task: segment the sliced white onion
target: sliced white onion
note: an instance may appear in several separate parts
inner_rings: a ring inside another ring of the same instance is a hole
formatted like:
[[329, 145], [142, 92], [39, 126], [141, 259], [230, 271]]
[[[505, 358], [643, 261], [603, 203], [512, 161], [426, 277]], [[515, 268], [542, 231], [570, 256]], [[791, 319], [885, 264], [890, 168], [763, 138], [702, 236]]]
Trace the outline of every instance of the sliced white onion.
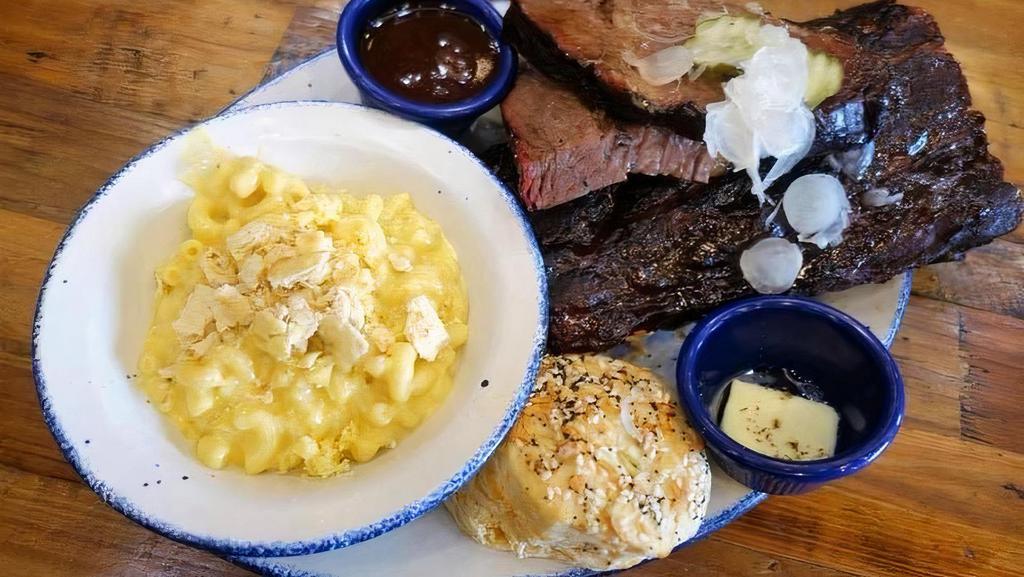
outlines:
[[782, 238], [773, 237], [760, 240], [741, 254], [740, 267], [745, 280], [758, 292], [764, 294], [780, 294], [790, 289], [795, 281], [803, 265], [802, 251], [799, 246]]
[[790, 110], [797, 108], [802, 104], [808, 82], [807, 48], [797, 40], [790, 40], [778, 46], [766, 46], [759, 49], [751, 59], [741, 64], [744, 74], [727, 82], [727, 95], [738, 102], [746, 111], [753, 111], [769, 109]]
[[823, 230], [804, 238], [804, 234], [797, 237], [802, 242], [806, 242], [814, 244], [823, 250], [831, 246], [836, 246], [842, 242], [845, 229], [849, 226], [850, 222], [849, 211], [844, 209], [840, 214], [839, 218]]
[[796, 179], [785, 192], [782, 203], [789, 225], [798, 232], [799, 241], [813, 243], [823, 249], [841, 243], [843, 230], [849, 225], [850, 205], [843, 185], [833, 176], [825, 174], [809, 174]]
[[815, 133], [814, 116], [805, 108], [796, 108], [787, 110], [762, 110], [755, 128], [760, 146], [768, 155], [778, 158], [807, 150]]
[[740, 110], [735, 103], [726, 101], [707, 105], [705, 140], [710, 156], [721, 155], [734, 164], [737, 170], [751, 166], [757, 167], [760, 157], [756, 141], [748, 123], [744, 119]]
[[[805, 105], [790, 112], [774, 117], [768, 115], [759, 134], [762, 139], [762, 145], [767, 153], [776, 158], [776, 162], [764, 179], [764, 187], [769, 187], [779, 178], [791, 171], [798, 163], [806, 157], [812, 146], [816, 132], [816, 126], [813, 114]], [[781, 122], [777, 130], [772, 129], [776, 124]]]
[[625, 62], [636, 69], [643, 80], [653, 86], [661, 86], [678, 80], [688, 73], [694, 66], [694, 54], [687, 48], [681, 45], [677, 45], [660, 50], [642, 58], [637, 57], [635, 53], [630, 50], [623, 53], [622, 57]]
[[623, 427], [628, 434], [635, 439], [642, 442], [642, 437], [634, 422], [632, 414], [632, 409], [635, 398], [634, 394], [630, 393], [621, 400], [620, 407], [620, 421]]
[[880, 207], [895, 204], [901, 201], [904, 197], [903, 193], [892, 194], [890, 190], [885, 188], [873, 188], [862, 194], [861, 199], [862, 204], [869, 207]]
[[698, 64], [693, 67], [688, 74], [690, 81], [694, 81], [698, 79], [708, 69], [708, 65], [704, 64]]
[[784, 27], [772, 25], [763, 25], [758, 29], [757, 40], [760, 46], [774, 46], [779, 45], [790, 40], [789, 32]]
[[837, 219], [842, 209], [845, 196], [843, 186], [835, 177], [825, 174], [809, 174], [796, 179], [785, 192], [783, 199], [783, 205], [789, 224], [800, 234], [813, 234], [825, 229]]
[[761, 152], [756, 136], [752, 133], [750, 125], [745, 121], [739, 108], [734, 102], [727, 101], [709, 104], [707, 108], [704, 140], [711, 156], [720, 156], [732, 163], [735, 171], [746, 170], [752, 183], [752, 191], [762, 204], [766, 199], [759, 171]]
[[827, 159], [830, 165], [836, 170], [840, 171], [849, 178], [854, 179], [859, 179], [870, 165], [874, 158], [875, 146], [874, 141], [871, 141], [860, 147], [829, 155]]
[[[762, 203], [766, 201], [765, 189], [796, 166], [810, 151], [816, 132], [813, 114], [804, 101], [808, 80], [808, 51], [800, 41], [790, 37], [784, 28], [773, 26], [761, 26], [754, 43], [761, 46], [750, 59], [740, 64], [744, 74], [729, 81], [725, 87], [726, 102], [708, 105], [704, 139], [711, 155], [719, 155], [733, 164], [736, 171], [745, 170], [751, 179], [753, 192]], [[762, 179], [759, 172], [760, 160], [769, 156], [777, 159], [766, 177]]]

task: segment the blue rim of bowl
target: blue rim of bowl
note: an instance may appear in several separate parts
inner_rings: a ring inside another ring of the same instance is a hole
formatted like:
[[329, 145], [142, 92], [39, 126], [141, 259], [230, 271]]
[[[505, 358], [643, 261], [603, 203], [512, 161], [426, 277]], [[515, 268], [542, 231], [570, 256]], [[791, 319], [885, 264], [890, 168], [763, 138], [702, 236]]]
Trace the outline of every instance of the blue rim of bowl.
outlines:
[[[834, 480], [856, 472], [877, 458], [891, 443], [899, 429], [903, 419], [905, 399], [903, 382], [896, 363], [885, 345], [865, 326], [847, 314], [833, 307], [808, 298], [785, 296], [763, 296], [743, 299], [722, 306], [700, 321], [689, 334], [683, 344], [683, 352], [679, 355], [676, 372], [680, 401], [686, 405], [694, 426], [707, 443], [744, 467], [759, 470], [775, 476], [797, 481], [822, 482]], [[807, 311], [841, 325], [854, 334], [866, 347], [872, 357], [883, 369], [891, 386], [887, 390], [889, 403], [880, 430], [860, 444], [858, 448], [833, 458], [799, 462], [781, 460], [759, 454], [743, 446], [729, 437], [715, 424], [696, 390], [684, 384], [690, 380], [685, 373], [698, 354], [698, 347], [692, 345], [705, 334], [731, 318], [765, 306], [773, 308], [785, 308]]]
[[363, 25], [362, 21], [357, 22], [353, 14], [374, 0], [353, 0], [344, 7], [339, 18], [335, 36], [338, 55], [346, 72], [359, 90], [367, 92], [371, 97], [397, 113], [414, 117], [444, 119], [463, 118], [483, 113], [498, 104], [510, 88], [516, 76], [517, 58], [511, 46], [501, 39], [502, 16], [488, 0], [461, 0], [479, 10], [483, 18], [482, 23], [499, 43], [500, 48], [498, 68], [491, 82], [479, 93], [465, 99], [445, 104], [423, 104], [400, 96], [377, 82], [361, 63], [356, 44]]
[[[48, 265], [36, 303], [30, 351], [37, 394], [44, 421], [65, 458], [83, 480], [104, 502], [136, 523], [173, 540], [224, 555], [240, 556], [275, 557], [306, 555], [349, 546], [378, 536], [410, 522], [439, 505], [473, 475], [496, 448], [514, 423], [530, 394], [546, 344], [548, 320], [548, 297], [546, 276], [540, 249], [524, 211], [513, 194], [480, 160], [461, 144], [424, 126], [369, 107], [351, 103], [293, 100], [234, 109], [215, 117], [176, 131], [135, 156], [109, 178], [77, 212], [61, 238]], [[538, 298], [538, 326], [533, 337], [531, 358], [517, 392], [501, 420], [464, 466], [445, 482], [422, 498], [374, 523], [315, 539], [261, 542], [197, 535], [150, 516], [97, 477], [79, 454], [78, 448], [67, 436], [53, 409], [37, 348], [42, 324], [42, 306], [59, 258], [78, 225], [119, 180], [140, 162], [194, 129], [211, 125], [244, 113], [266, 109], [303, 107], [336, 107], [362, 110], [430, 132], [483, 169], [502, 195], [503, 200], [517, 221], [526, 239], [537, 280]]]

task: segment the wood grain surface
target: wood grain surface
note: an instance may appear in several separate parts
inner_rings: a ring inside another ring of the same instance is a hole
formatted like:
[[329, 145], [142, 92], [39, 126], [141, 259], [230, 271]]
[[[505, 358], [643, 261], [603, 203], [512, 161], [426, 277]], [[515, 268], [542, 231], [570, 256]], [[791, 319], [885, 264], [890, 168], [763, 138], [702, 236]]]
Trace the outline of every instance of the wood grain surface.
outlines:
[[[66, 464], [40, 417], [29, 361], [30, 326], [36, 295], [55, 243], [77, 208], [127, 159], [165, 134], [215, 113], [262, 80], [331, 45], [339, 1], [203, 0], [165, 2], [8, 0], [0, 3], [0, 576], [232, 576], [249, 574], [212, 555], [170, 541], [137, 526], [101, 503]], [[1024, 569], [1024, 265], [1024, 228], [968, 254], [964, 262], [931, 266], [916, 273], [912, 300], [894, 348], [907, 384], [907, 423], [890, 450], [865, 472], [799, 498], [774, 498], [710, 538], [663, 560], [625, 573], [631, 577], [780, 575], [798, 577], [904, 575], [1022, 575]], [[1024, 0], [915, 0], [936, 15], [952, 51], [962, 63], [977, 107], [987, 115], [991, 149], [1005, 162], [1008, 180], [1024, 183]], [[846, 0], [763, 1], [780, 16], [804, 19], [857, 3]]]

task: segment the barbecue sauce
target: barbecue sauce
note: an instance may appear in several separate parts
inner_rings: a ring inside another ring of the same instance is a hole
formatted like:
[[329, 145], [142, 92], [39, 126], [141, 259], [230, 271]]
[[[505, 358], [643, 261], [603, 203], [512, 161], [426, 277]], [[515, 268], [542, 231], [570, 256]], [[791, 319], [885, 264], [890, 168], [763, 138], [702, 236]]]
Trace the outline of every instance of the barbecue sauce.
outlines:
[[478, 21], [446, 4], [438, 2], [403, 3], [370, 21], [363, 33], [360, 44], [360, 59], [370, 75], [381, 85], [403, 97], [425, 104], [441, 104], [466, 99], [483, 90], [496, 71], [499, 52], [498, 43]]

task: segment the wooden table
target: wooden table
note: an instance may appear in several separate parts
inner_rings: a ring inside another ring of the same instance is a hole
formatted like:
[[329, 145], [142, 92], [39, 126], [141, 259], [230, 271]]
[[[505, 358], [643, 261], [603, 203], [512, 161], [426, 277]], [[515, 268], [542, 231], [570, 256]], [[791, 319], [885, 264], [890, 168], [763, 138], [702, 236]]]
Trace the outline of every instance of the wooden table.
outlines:
[[[179, 545], [135, 525], [101, 503], [63, 459], [40, 417], [30, 367], [30, 326], [37, 291], [55, 243], [74, 212], [106, 178], [135, 153], [166, 134], [215, 113], [261, 80], [267, 71], [287, 65], [330, 42], [339, 1], [207, 0], [199, 2], [121, 2], [24, 0], [0, 2], [0, 576], [168, 575], [243, 575], [247, 573], [210, 554]], [[965, 262], [930, 267], [916, 273], [912, 301], [894, 349], [907, 382], [907, 423], [891, 449], [866, 472], [799, 498], [774, 498], [704, 542], [627, 574], [632, 576], [725, 575], [1020, 575], [1024, 568], [1024, 284], [1024, 228], [969, 254]], [[977, 107], [987, 115], [992, 151], [1006, 163], [1008, 180], [1024, 183], [1024, 2], [1017, 0], [917, 0], [937, 17], [969, 79]], [[856, 2], [831, 0], [777, 1], [763, 2], [782, 16], [807, 17]]]

